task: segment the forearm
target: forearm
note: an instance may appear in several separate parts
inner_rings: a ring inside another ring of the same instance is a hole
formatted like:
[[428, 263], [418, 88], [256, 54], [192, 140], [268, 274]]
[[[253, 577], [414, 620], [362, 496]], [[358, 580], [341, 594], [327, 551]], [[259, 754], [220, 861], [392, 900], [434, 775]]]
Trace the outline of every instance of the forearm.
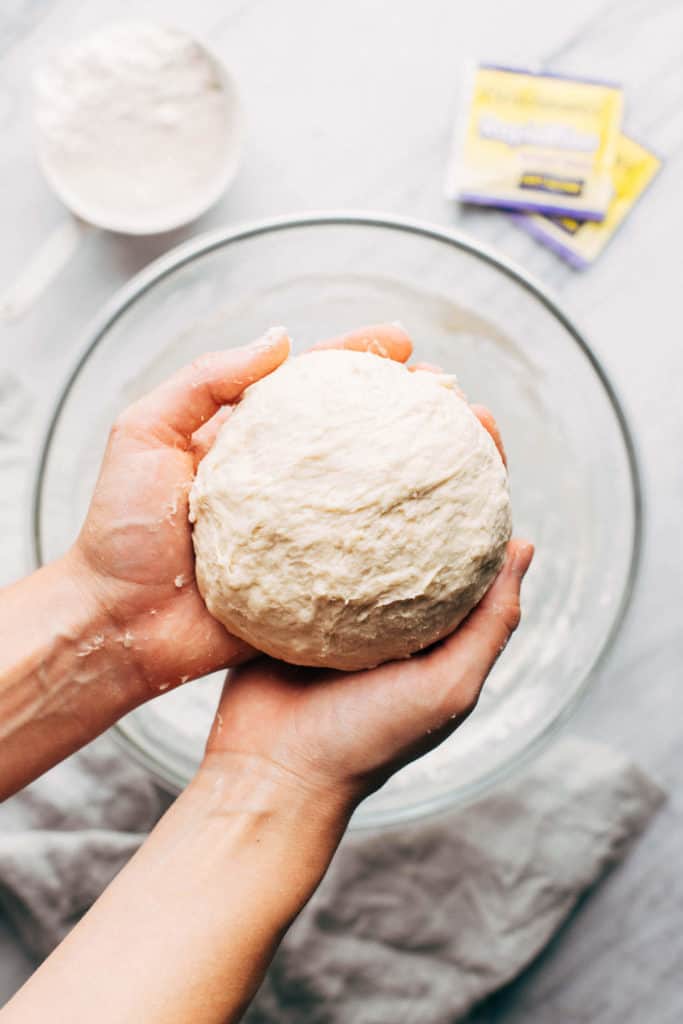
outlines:
[[223, 1024], [237, 1020], [258, 987], [281, 936], [317, 886], [345, 828], [349, 810], [340, 799], [304, 791], [300, 785], [253, 768], [250, 761], [238, 758], [226, 769], [225, 754], [214, 770], [208, 765], [164, 817], [142, 848], [76, 928], [0, 1015], [1, 1024], [37, 1024], [49, 1018], [76, 1024], [125, 1024], [144, 1020], [146, 1024]]
[[69, 555], [0, 592], [0, 617], [3, 639], [0, 651], [0, 796], [4, 798], [102, 732], [141, 700], [142, 689], [126, 630], [121, 628], [90, 594], [73, 555]]

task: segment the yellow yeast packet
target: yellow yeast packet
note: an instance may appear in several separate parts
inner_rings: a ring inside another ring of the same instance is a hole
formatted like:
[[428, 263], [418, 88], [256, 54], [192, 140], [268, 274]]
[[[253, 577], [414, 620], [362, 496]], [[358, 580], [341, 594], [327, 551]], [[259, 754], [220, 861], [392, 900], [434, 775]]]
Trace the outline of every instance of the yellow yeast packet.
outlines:
[[659, 170], [661, 162], [654, 154], [623, 133], [618, 140], [617, 156], [613, 172], [614, 195], [604, 220], [600, 223], [582, 222], [572, 218], [552, 218], [536, 214], [515, 214], [514, 219], [523, 229], [549, 247], [574, 267], [582, 270], [594, 261], [612, 237]]
[[535, 72], [482, 63], [472, 68], [447, 173], [446, 196], [470, 203], [602, 221], [612, 195], [612, 174], [623, 109], [622, 88], [612, 84], [566, 77], [547, 72]]

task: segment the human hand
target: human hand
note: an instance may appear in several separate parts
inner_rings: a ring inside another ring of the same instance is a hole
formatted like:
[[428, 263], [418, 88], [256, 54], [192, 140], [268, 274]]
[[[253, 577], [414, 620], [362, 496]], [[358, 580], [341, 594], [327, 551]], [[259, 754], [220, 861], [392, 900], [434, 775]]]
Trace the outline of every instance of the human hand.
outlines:
[[[518, 622], [520, 581], [532, 557], [531, 546], [512, 542], [505, 567], [484, 600], [453, 635], [423, 654], [367, 672], [348, 674], [298, 669], [261, 658], [235, 672], [225, 690], [201, 770], [108, 890], [5, 1011], [11, 1020], [40, 1019], [67, 992], [69, 1020], [121, 1019], [186, 1020], [199, 1008], [207, 1021], [237, 1020], [260, 983], [279, 939], [321, 879], [355, 804], [401, 765], [435, 745], [471, 712], [485, 676]], [[92, 504], [80, 537], [68, 555], [4, 591], [0, 598], [6, 637], [0, 653], [0, 716], [2, 727], [0, 797], [10, 794], [93, 738], [154, 692], [252, 653], [210, 617], [195, 587], [186, 495], [197, 464], [241, 390], [279, 365], [289, 352], [287, 339], [270, 337], [269, 343], [204, 357], [123, 413], [113, 430]], [[341, 344], [406, 361], [412, 346], [397, 328], [375, 328], [346, 337]], [[489, 413], [477, 414], [495, 438], [497, 432]], [[86, 982], [68, 988], [76, 965]], [[140, 973], [139, 965], [154, 960], [156, 970]]]
[[[288, 357], [290, 346], [285, 333], [273, 333], [246, 347], [204, 355], [124, 411], [113, 427], [90, 508], [80, 536], [67, 557], [69, 572], [77, 577], [85, 593], [112, 620], [118, 639], [118, 653], [126, 656], [127, 666], [141, 677], [143, 698], [253, 655], [252, 648], [228, 633], [208, 612], [196, 586], [190, 524], [188, 520], [188, 494], [198, 463], [215, 439], [217, 431], [246, 387], [274, 370]], [[377, 325], [322, 343], [318, 346], [366, 350], [405, 363], [413, 348], [404, 330], [393, 325]]]
[[263, 657], [229, 674], [207, 747], [203, 770], [220, 773], [247, 764], [255, 776], [264, 775], [284, 781], [286, 787], [307, 791], [328, 804], [341, 801], [343, 814], [403, 765], [439, 744], [468, 716], [476, 704], [484, 681], [520, 621], [520, 585], [533, 557], [533, 546], [515, 539], [509, 543], [505, 566], [479, 605], [450, 637], [406, 660], [384, 664], [376, 669], [352, 673], [294, 667]]

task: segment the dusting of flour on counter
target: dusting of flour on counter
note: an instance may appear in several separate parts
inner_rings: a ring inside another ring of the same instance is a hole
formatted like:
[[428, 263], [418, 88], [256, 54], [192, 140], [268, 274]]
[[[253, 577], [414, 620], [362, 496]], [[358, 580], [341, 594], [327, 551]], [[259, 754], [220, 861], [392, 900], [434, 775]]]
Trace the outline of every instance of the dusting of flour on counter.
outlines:
[[35, 76], [35, 114], [40, 162], [48, 180], [67, 205], [85, 219], [103, 227], [134, 233], [161, 231], [192, 219], [218, 198], [236, 169], [240, 126], [239, 103], [231, 81], [219, 62], [199, 43], [181, 31], [160, 25], [131, 23], [111, 26], [64, 49], [38, 70]]

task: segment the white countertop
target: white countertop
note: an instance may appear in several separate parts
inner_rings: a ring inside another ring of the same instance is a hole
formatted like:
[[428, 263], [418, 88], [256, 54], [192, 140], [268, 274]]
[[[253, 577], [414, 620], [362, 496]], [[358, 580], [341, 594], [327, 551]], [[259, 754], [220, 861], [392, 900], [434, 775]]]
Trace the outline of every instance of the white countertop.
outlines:
[[[474, 1015], [477, 1024], [672, 1024], [683, 1020], [683, 927], [683, 803], [677, 783], [683, 776], [683, 638], [679, 582], [683, 575], [681, 434], [683, 361], [679, 307], [683, 286], [683, 204], [678, 173], [683, 171], [683, 4], [674, 0], [578, 0], [561, 8], [536, 0], [521, 5], [492, 0], [472, 4], [459, 0], [348, 0], [341, 2], [254, 0], [97, 0], [7, 1], [0, 12], [0, 224], [0, 290], [65, 214], [40, 177], [32, 155], [28, 119], [28, 85], [32, 66], [60, 42], [114, 19], [152, 17], [178, 24], [205, 38], [235, 72], [241, 87], [250, 129], [243, 168], [228, 195], [192, 229], [147, 240], [91, 232], [66, 269], [27, 316], [0, 328], [0, 366], [30, 366], [36, 398], [49, 397], [71, 361], [85, 323], [122, 282], [177, 241], [211, 227], [308, 208], [377, 208], [456, 226], [497, 247], [543, 281], [586, 332], [624, 401], [638, 444], [646, 496], [645, 550], [635, 598], [621, 637], [572, 728], [627, 750], [670, 789], [671, 800], [625, 863], [589, 895], [538, 963]], [[461, 64], [471, 56], [515, 64], [535, 64], [620, 81], [626, 88], [626, 127], [666, 160], [658, 180], [596, 266], [582, 275], [572, 271], [494, 212], [460, 210], [442, 198], [441, 187]], [[0, 1003], [29, 969], [11, 937], [0, 931]], [[26, 506], [19, 502], [3, 511], [2, 528], [20, 535]], [[2, 567], [3, 577], [22, 571], [18, 545], [16, 564]]]

